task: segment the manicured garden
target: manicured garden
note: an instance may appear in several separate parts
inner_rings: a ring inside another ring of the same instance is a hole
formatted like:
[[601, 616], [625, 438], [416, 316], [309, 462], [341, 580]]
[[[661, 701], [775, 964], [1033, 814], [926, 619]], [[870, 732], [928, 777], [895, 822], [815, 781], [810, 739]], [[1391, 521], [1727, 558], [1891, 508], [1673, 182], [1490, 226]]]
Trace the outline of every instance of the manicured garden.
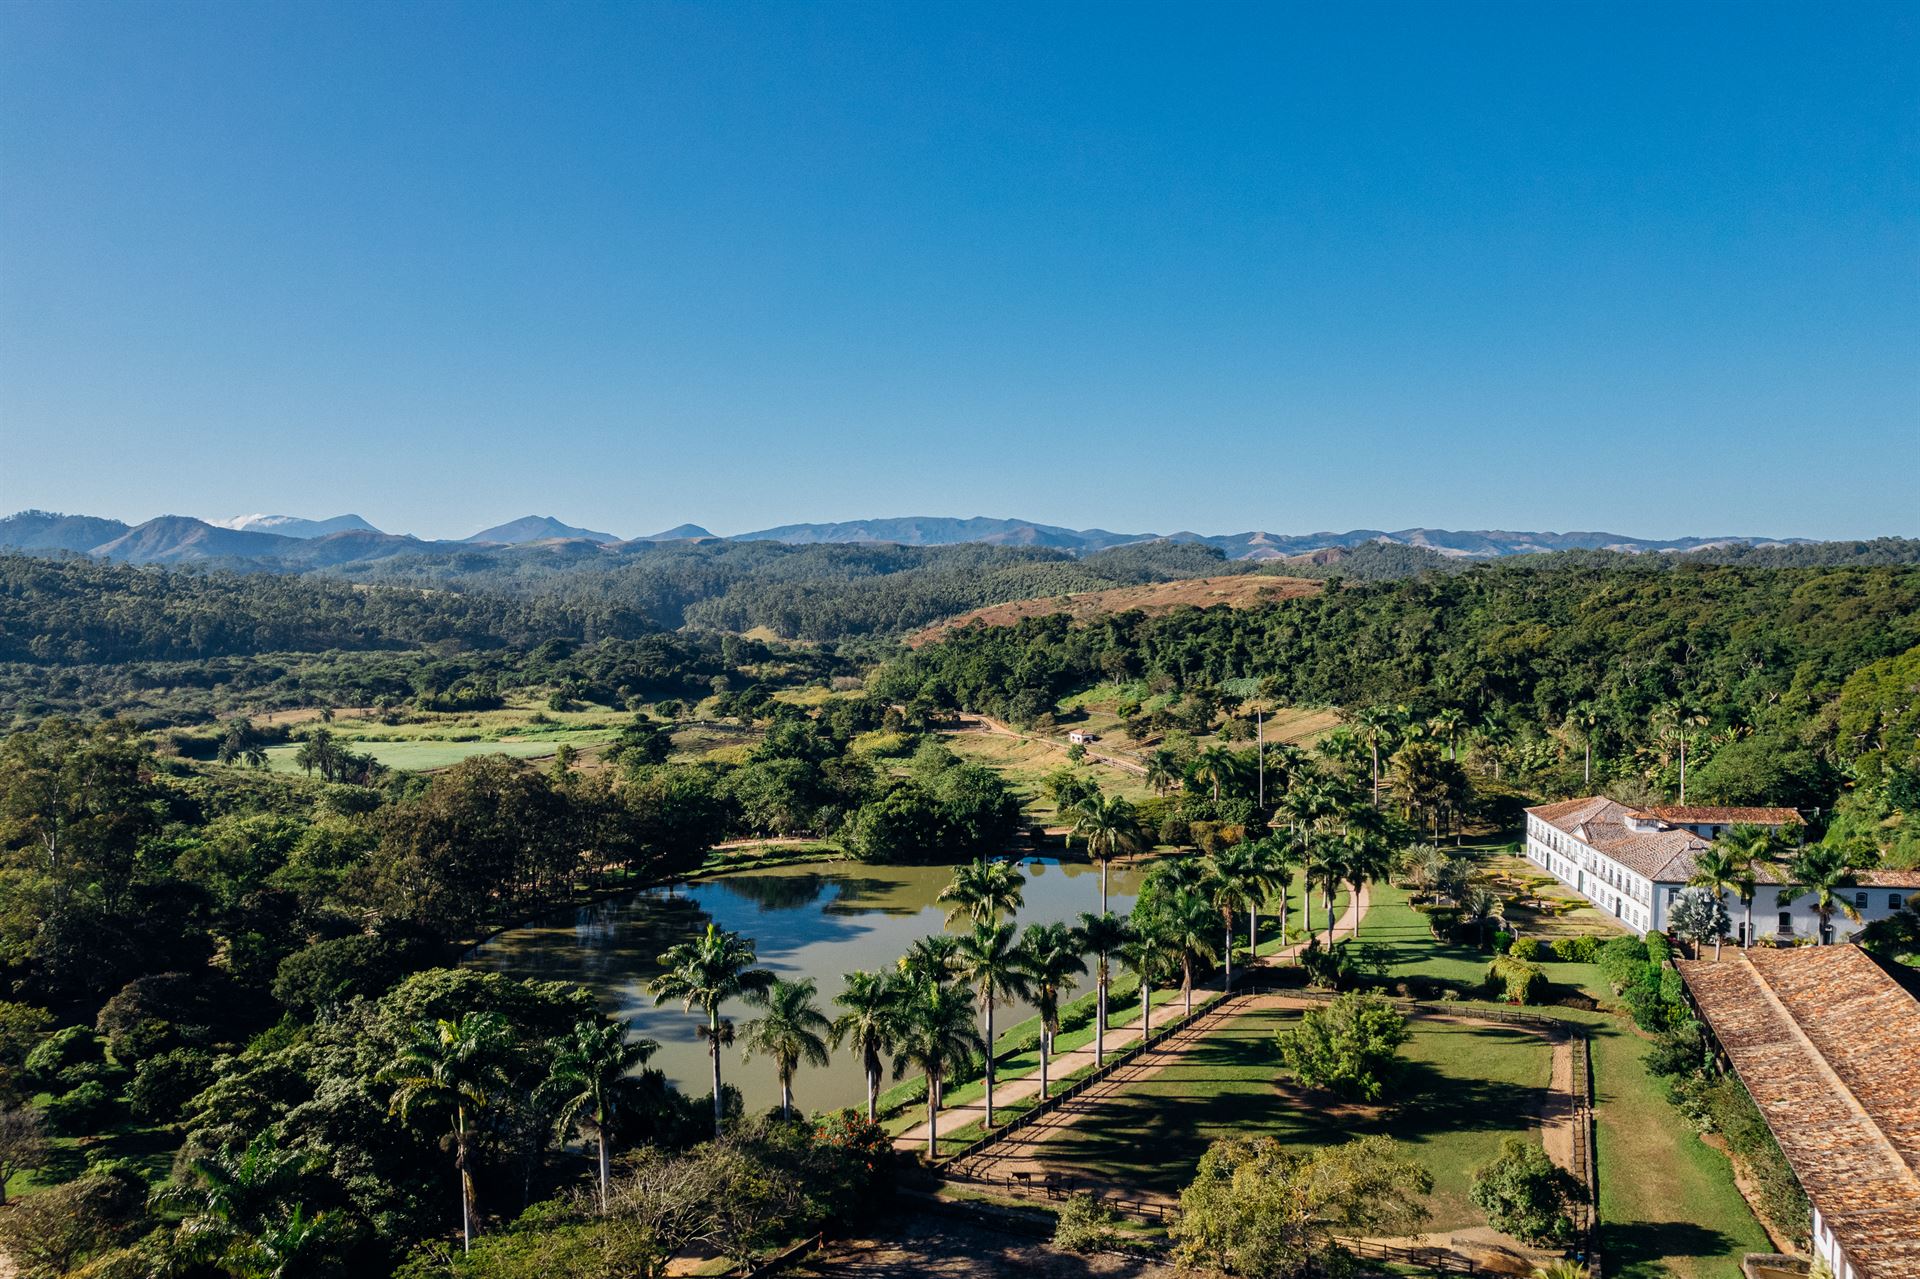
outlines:
[[1045, 1145], [1046, 1160], [1140, 1190], [1176, 1196], [1210, 1142], [1224, 1136], [1262, 1133], [1303, 1149], [1379, 1132], [1394, 1137], [1435, 1177], [1432, 1227], [1441, 1229], [1477, 1225], [1484, 1221], [1466, 1198], [1469, 1170], [1493, 1156], [1504, 1134], [1525, 1131], [1545, 1103], [1551, 1068], [1551, 1046], [1543, 1037], [1513, 1028], [1417, 1018], [1403, 1056], [1405, 1067], [1391, 1106], [1348, 1106], [1284, 1082], [1275, 1034], [1297, 1021], [1297, 1012], [1265, 1007], [1238, 1016], [1177, 1062], [1115, 1096], [1090, 1102], [1082, 1119]]

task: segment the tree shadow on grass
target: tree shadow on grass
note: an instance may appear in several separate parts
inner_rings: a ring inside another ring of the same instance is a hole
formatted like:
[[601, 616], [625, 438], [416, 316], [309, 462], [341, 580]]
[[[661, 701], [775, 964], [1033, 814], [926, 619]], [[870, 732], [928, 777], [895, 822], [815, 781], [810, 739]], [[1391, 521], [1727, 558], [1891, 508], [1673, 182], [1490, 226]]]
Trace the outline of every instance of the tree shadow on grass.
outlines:
[[1599, 1243], [1611, 1274], [1648, 1279], [1668, 1275], [1667, 1259], [1677, 1257], [1725, 1258], [1734, 1255], [1735, 1241], [1721, 1231], [1688, 1222], [1609, 1222], [1601, 1226]]

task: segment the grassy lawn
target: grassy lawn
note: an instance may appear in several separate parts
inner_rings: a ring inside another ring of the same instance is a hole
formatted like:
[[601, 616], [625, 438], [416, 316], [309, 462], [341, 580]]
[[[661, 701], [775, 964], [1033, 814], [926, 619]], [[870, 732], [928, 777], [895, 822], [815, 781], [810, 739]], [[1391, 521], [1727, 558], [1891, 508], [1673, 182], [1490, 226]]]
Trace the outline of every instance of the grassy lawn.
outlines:
[[[999, 734], [964, 732], [943, 734], [940, 740], [966, 761], [994, 768], [1020, 795], [1029, 820], [1043, 824], [1055, 824], [1059, 813], [1041, 784], [1049, 774], [1070, 766], [1064, 740], [1058, 743], [1038, 737], [1012, 737]], [[1141, 775], [1089, 760], [1074, 768], [1092, 777], [1106, 793], [1121, 795], [1136, 802], [1152, 796]]]
[[[424, 740], [378, 741], [343, 738], [343, 743], [355, 753], [369, 755], [386, 767], [402, 771], [423, 771], [444, 768], [478, 755], [502, 754], [518, 759], [538, 759], [552, 757], [561, 741], [577, 746], [601, 744], [613, 737], [611, 733], [584, 731], [566, 735], [551, 735], [529, 740], [517, 739], [486, 740], [465, 742]], [[292, 773], [300, 771], [294, 758], [299, 748], [296, 744], [268, 748], [269, 767], [275, 772]]]
[[126, 1121], [100, 1133], [81, 1138], [49, 1136], [47, 1162], [37, 1170], [16, 1173], [6, 1181], [7, 1195], [13, 1196], [69, 1182], [84, 1174], [90, 1164], [109, 1159], [125, 1160], [134, 1165], [148, 1182], [157, 1184], [169, 1175], [179, 1137], [169, 1130]]
[[1672, 1274], [1680, 1279], [1739, 1279], [1741, 1253], [1772, 1251], [1772, 1246], [1735, 1186], [1727, 1157], [1698, 1140], [1663, 1096], [1661, 1081], [1648, 1074], [1643, 1063], [1647, 1046], [1624, 1021], [1613, 1020], [1597, 1028], [1592, 1044], [1602, 1221], [1601, 1247], [1608, 1274], [1643, 1279]]
[[1491, 1157], [1507, 1132], [1524, 1131], [1544, 1100], [1552, 1066], [1547, 1041], [1510, 1028], [1466, 1026], [1434, 1021], [1414, 1022], [1398, 1108], [1360, 1112], [1335, 1106], [1323, 1097], [1282, 1086], [1275, 1032], [1293, 1023], [1298, 1013], [1267, 1009], [1237, 1017], [1175, 1065], [1117, 1096], [1092, 1103], [1083, 1122], [1047, 1144], [1047, 1156], [1139, 1189], [1177, 1195], [1210, 1142], [1226, 1135], [1264, 1134], [1301, 1148], [1336, 1143], [1369, 1133], [1383, 1132], [1407, 1144], [1409, 1153], [1435, 1175], [1431, 1227], [1444, 1229], [1483, 1224], [1466, 1197], [1469, 1169]]
[[[1582, 1022], [1591, 1028], [1602, 1227], [1601, 1246], [1608, 1274], [1638, 1279], [1737, 1279], [1741, 1253], [1772, 1248], [1735, 1186], [1727, 1157], [1701, 1142], [1664, 1098], [1662, 1082], [1647, 1073], [1644, 1062], [1648, 1044], [1622, 1015], [1547, 1008], [1538, 1011]], [[1403, 889], [1383, 884], [1372, 889], [1372, 908], [1361, 929], [1361, 938], [1390, 948], [1393, 976], [1418, 975], [1458, 982], [1478, 981], [1489, 959], [1472, 947], [1435, 941]], [[1575, 987], [1610, 1008], [1615, 1002], [1597, 966], [1548, 961], [1543, 966], [1554, 984]], [[1564, 931], [1580, 931], [1578, 918], [1566, 912], [1553, 917]]]

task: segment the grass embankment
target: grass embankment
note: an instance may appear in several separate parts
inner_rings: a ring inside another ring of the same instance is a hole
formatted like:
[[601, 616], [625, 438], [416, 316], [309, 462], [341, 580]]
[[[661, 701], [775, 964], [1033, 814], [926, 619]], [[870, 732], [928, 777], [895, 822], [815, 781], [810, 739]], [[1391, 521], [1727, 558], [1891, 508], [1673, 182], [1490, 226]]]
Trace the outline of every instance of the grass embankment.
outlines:
[[1230, 1135], [1268, 1135], [1302, 1150], [1377, 1132], [1394, 1137], [1434, 1176], [1431, 1228], [1448, 1229], [1484, 1224], [1466, 1197], [1469, 1170], [1493, 1156], [1504, 1134], [1524, 1131], [1546, 1100], [1551, 1070], [1551, 1045], [1543, 1037], [1505, 1026], [1473, 1026], [1434, 1020], [1414, 1020], [1396, 1107], [1343, 1106], [1291, 1086], [1283, 1078], [1276, 1035], [1296, 1023], [1298, 1012], [1268, 1008], [1236, 1017], [1173, 1064], [1115, 1096], [1092, 1102], [1077, 1125], [1048, 1141], [1047, 1157], [1123, 1185], [1172, 1196], [1190, 1180], [1198, 1160], [1212, 1141]]
[[[1578, 1021], [1590, 1027], [1602, 1230], [1600, 1243], [1608, 1274], [1635, 1279], [1737, 1279], [1742, 1252], [1772, 1250], [1764, 1232], [1737, 1189], [1726, 1155], [1702, 1143], [1665, 1098], [1662, 1082], [1646, 1071], [1645, 1058], [1649, 1043], [1620, 1012], [1546, 1007], [1531, 1011]], [[1372, 907], [1360, 930], [1361, 939], [1388, 947], [1394, 961], [1388, 977], [1421, 976], [1465, 984], [1480, 980], [1489, 957], [1468, 946], [1435, 941], [1404, 890], [1383, 884], [1372, 889]], [[1616, 1002], [1597, 965], [1546, 961], [1543, 965], [1551, 982], [1580, 990], [1611, 1010]]]

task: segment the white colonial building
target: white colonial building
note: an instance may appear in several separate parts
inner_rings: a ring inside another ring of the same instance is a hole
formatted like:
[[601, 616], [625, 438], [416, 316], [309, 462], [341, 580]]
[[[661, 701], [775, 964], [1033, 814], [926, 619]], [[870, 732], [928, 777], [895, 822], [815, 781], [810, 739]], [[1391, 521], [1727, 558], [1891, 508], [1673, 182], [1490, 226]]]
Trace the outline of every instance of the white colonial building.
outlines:
[[[1777, 829], [1802, 824], [1800, 813], [1790, 808], [1712, 807], [1630, 807], [1604, 797], [1588, 797], [1527, 809], [1526, 856], [1635, 933], [1666, 931], [1668, 906], [1695, 875], [1697, 856], [1731, 825], [1748, 824]], [[1760, 867], [1751, 907], [1731, 892], [1724, 895], [1735, 941], [1744, 945], [1750, 908], [1753, 941], [1830, 941], [1850, 935], [1865, 923], [1897, 913], [1920, 886], [1920, 872], [1859, 871], [1843, 893], [1859, 920], [1834, 910], [1825, 936], [1812, 894], [1794, 892], [1771, 867]], [[1778, 899], [1783, 888], [1791, 897], [1784, 906]]]

